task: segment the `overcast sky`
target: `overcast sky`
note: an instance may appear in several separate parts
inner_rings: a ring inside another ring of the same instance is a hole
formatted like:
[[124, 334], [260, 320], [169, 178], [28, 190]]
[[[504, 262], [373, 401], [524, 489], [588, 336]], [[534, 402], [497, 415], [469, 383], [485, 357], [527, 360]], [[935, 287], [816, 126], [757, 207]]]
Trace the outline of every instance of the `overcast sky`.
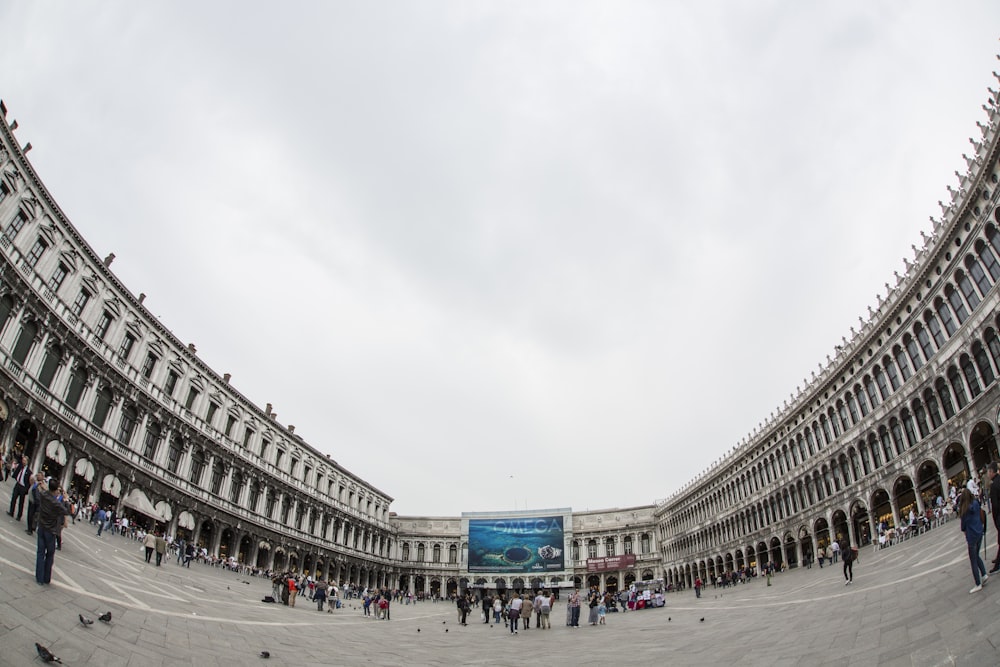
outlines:
[[568, 507], [578, 510], [635, 506], [666, 498], [728, 451], [796, 390], [885, 289], [957, 180], [995, 78], [1000, 2], [342, 2], [0, 3], [0, 91], [33, 164], [63, 211], [100, 256], [115, 252], [113, 271], [181, 341], [195, 343], [200, 357], [260, 407], [272, 402], [280, 422], [388, 495], [397, 513], [457, 516], [460, 512]]

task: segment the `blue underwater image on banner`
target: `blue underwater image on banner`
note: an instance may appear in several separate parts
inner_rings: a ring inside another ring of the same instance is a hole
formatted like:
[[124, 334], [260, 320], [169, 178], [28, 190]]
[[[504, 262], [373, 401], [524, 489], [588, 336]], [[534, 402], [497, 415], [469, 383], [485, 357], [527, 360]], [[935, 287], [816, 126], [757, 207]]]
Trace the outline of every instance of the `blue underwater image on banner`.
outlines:
[[525, 573], [564, 570], [563, 548], [564, 542], [563, 516], [546, 517], [510, 517], [491, 519], [469, 519], [469, 572], [494, 572]]

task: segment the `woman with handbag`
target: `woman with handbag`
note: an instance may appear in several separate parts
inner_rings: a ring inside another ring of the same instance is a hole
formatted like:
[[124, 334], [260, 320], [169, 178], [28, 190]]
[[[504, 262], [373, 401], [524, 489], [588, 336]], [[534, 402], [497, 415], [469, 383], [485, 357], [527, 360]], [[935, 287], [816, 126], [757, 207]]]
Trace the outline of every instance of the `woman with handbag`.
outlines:
[[979, 501], [968, 488], [964, 488], [961, 494], [959, 505], [959, 513], [961, 520], [961, 530], [965, 533], [971, 567], [976, 585], [970, 591], [970, 595], [979, 592], [988, 579], [986, 567], [979, 553], [984, 533], [983, 514]]

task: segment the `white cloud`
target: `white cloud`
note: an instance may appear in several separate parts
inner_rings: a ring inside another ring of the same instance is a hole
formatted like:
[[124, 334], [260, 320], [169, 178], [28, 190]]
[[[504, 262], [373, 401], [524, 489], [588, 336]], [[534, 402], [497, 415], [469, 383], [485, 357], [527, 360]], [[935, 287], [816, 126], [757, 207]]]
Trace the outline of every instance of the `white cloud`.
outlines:
[[268, 403], [309, 442], [397, 499], [396, 511], [453, 515], [468, 510], [571, 506], [579, 509], [647, 503], [671, 493], [749, 432], [815, 369], [901, 266], [962, 162], [993, 69], [998, 8], [994, 3], [700, 3], [543, 3], [532, 5], [445, 2], [391, 5], [237, 4], [77, 7], [38, 3], [0, 8], [0, 61], [9, 64], [3, 94], [42, 179], [99, 255], [116, 252], [115, 271], [182, 340], [195, 342], [203, 358], [257, 404]]

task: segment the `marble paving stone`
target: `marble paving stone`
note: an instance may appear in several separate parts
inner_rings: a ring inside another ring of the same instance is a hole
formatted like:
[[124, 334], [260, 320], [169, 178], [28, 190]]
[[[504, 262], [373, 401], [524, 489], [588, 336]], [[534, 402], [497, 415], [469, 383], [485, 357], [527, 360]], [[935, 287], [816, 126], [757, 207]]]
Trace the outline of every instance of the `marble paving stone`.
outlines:
[[[551, 630], [530, 629], [513, 636], [504, 627], [478, 623], [478, 609], [468, 627], [457, 625], [454, 606], [448, 603], [393, 604], [391, 622], [365, 618], [355, 602], [332, 614], [320, 613], [303, 597], [295, 608], [260, 603], [270, 591], [269, 581], [196, 564], [184, 569], [168, 558], [161, 568], [145, 564], [137, 543], [107, 533], [99, 539], [87, 523], [67, 528], [51, 586], [41, 587], [33, 582], [34, 543], [12, 519], [0, 515], [0, 665], [39, 665], [33, 642], [40, 641], [72, 665], [239, 667], [263, 663], [257, 654], [265, 648], [273, 654], [267, 665], [424, 665], [518, 665], [536, 658], [556, 667], [563, 665], [805, 665], [995, 666], [1000, 663], [1000, 576], [978, 595], [967, 594], [973, 583], [962, 536], [955, 522], [883, 551], [863, 550], [853, 586], [845, 586], [841, 567], [798, 569], [777, 575], [771, 588], [759, 581], [727, 590], [708, 589], [700, 600], [688, 592], [667, 595], [667, 608], [609, 615], [607, 626], [566, 628], [564, 604], [557, 602]], [[111, 608], [113, 623], [82, 627], [76, 618], [79, 612], [93, 618]], [[10, 488], [0, 484], [0, 496]]]

